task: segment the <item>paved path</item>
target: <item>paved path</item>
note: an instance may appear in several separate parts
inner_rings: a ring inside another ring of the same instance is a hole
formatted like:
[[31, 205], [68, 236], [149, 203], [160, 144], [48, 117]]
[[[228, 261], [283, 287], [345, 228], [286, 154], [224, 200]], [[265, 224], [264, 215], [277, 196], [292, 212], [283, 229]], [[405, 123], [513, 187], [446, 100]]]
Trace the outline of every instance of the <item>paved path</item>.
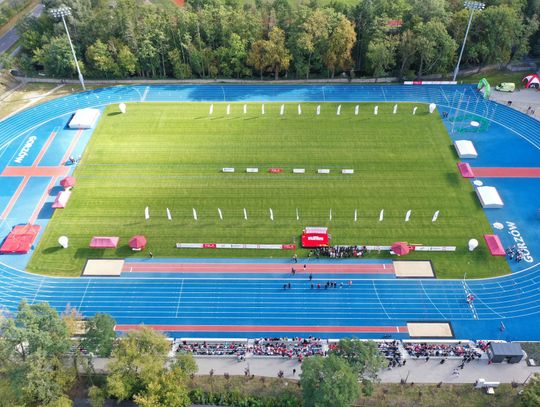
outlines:
[[[528, 367], [525, 362], [514, 364], [496, 364], [488, 365], [487, 359], [477, 360], [465, 365], [464, 370], [458, 369], [461, 359], [447, 360], [442, 366], [439, 360], [432, 359], [426, 363], [423, 359], [419, 360], [407, 359], [406, 366], [389, 370], [385, 369], [380, 374], [381, 381], [385, 383], [400, 383], [403, 378], [409, 383], [474, 383], [479, 378], [483, 378], [487, 381], [497, 381], [503, 383], [517, 382], [522, 383], [532, 374], [536, 373], [540, 374], [540, 367]], [[294, 359], [275, 357], [249, 358], [239, 363], [234, 357], [195, 357], [198, 367], [198, 374], [207, 376], [212, 368], [215, 375], [222, 375], [226, 373], [233, 375], [244, 375], [246, 370], [257, 376], [276, 377], [280, 370], [284, 371], [284, 376], [289, 379], [299, 378], [301, 371], [301, 363]], [[102, 372], [106, 369], [107, 359], [96, 359], [94, 364], [97, 371]], [[459, 377], [452, 374], [455, 368], [460, 372]], [[293, 374], [293, 369], [296, 369], [296, 374]]]
[[[19, 38], [17, 31], [15, 26], [0, 38], [0, 54], [5, 52], [17, 42]], [[42, 12], [44, 8], [44, 4], [39, 4], [31, 11], [30, 15], [35, 17], [39, 16]]]

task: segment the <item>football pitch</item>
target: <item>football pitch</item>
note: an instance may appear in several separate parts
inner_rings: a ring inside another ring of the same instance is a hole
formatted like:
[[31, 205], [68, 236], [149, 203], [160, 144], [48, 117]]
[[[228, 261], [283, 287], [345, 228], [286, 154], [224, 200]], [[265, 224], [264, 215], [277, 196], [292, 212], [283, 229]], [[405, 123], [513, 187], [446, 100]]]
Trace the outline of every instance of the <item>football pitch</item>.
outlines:
[[[413, 104], [400, 103], [397, 114], [392, 114], [393, 104], [379, 104], [378, 116], [373, 114], [375, 104], [361, 103], [358, 116], [354, 114], [355, 104], [342, 104], [341, 115], [336, 114], [338, 103], [322, 103], [320, 116], [315, 114], [317, 103], [301, 103], [301, 116], [296, 103], [286, 103], [284, 115], [280, 115], [280, 103], [267, 103], [262, 116], [260, 103], [247, 103], [247, 113], [243, 114], [243, 104], [232, 103], [230, 115], [226, 115], [226, 103], [215, 103], [213, 115], [209, 115], [210, 103], [128, 103], [126, 114], [119, 114], [116, 105], [106, 108], [74, 174], [77, 183], [66, 209], [54, 213], [28, 266], [28, 271], [58, 275], [79, 275], [87, 258], [147, 257], [150, 250], [157, 257], [290, 257], [293, 252], [284, 250], [234, 250], [176, 249], [176, 243], [251, 243], [298, 244], [304, 226], [328, 226], [332, 244], [389, 245], [397, 241], [436, 246], [458, 246], [456, 253], [414, 252], [403, 259], [431, 259], [438, 277], [461, 278], [466, 271], [468, 278], [494, 276], [510, 272], [505, 259], [491, 257], [482, 242], [484, 233], [491, 233], [491, 229], [469, 182], [460, 177], [456, 167], [457, 158], [439, 114], [428, 114], [426, 105], [418, 104], [418, 114], [412, 115]], [[91, 236], [120, 236], [119, 249], [96, 250], [88, 248]], [[147, 249], [140, 253], [132, 252], [127, 245], [129, 237], [144, 234], [148, 241]], [[474, 237], [482, 243], [472, 254], [467, 249], [467, 241]], [[57, 242], [60, 235], [69, 236], [70, 248], [61, 250]], [[235, 173], [222, 173], [223, 167], [235, 167]], [[293, 174], [293, 168], [305, 168], [305, 174]], [[368, 258], [383, 257], [389, 254], [369, 253]], [[317, 174], [319, 168], [331, 169], [329, 174]], [[431, 220], [436, 210], [441, 213], [436, 223]], [[259, 173], [245, 173], [248, 168], [259, 168]], [[282, 168], [282, 173], [270, 173], [269, 168]], [[342, 174], [341, 169], [353, 169], [355, 174]], [[405, 223], [405, 213], [412, 209], [410, 220]], [[145, 207], [149, 208], [150, 219], [145, 219]], [[307, 251], [298, 250], [299, 257], [307, 255]], [[378, 221], [383, 208], [384, 220]], [[173, 219], [167, 219], [167, 207]]]

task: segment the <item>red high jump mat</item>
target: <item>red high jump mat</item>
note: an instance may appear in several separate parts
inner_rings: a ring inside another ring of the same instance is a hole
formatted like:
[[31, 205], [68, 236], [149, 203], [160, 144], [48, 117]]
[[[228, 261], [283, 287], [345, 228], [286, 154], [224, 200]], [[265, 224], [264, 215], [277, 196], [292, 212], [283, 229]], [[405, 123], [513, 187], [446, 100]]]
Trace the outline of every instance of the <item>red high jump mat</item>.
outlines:
[[23, 225], [15, 226], [5, 240], [0, 249], [0, 254], [24, 254], [29, 251], [40, 230], [40, 226], [27, 224], [28, 225]]

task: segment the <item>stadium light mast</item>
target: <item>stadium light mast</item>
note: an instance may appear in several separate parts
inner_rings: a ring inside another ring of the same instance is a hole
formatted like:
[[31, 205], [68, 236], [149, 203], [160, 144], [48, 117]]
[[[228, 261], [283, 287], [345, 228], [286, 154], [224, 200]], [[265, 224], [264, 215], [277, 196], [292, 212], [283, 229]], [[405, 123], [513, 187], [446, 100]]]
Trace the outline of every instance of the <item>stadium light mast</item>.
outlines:
[[456, 80], [459, 70], [460, 64], [464, 50], [468, 34], [472, 20], [473, 15], [475, 11], [482, 11], [485, 7], [485, 3], [474, 1], [464, 1], [464, 7], [470, 10], [470, 14], [464, 38], [457, 64], [455, 68], [453, 77], [453, 81], [457, 81]]
[[78, 74], [79, 80], [81, 84], [84, 91], [87, 91], [84, 83], [84, 79], [80, 69], [74, 48], [72, 42], [68, 29], [65, 19], [65, 17], [71, 15], [71, 8], [66, 6], [61, 6], [61, 7], [53, 9], [49, 11], [52, 16], [56, 18], [61, 18], [66, 31], [73, 57], [76, 67]]

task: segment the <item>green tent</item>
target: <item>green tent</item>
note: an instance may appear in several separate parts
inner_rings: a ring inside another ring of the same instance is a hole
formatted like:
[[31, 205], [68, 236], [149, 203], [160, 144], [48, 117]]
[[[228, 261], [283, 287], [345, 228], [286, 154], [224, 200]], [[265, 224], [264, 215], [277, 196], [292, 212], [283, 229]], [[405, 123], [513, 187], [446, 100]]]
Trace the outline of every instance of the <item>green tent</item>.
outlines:
[[477, 88], [477, 90], [481, 92], [483, 91], [483, 94], [485, 99], [489, 99], [491, 91], [491, 87], [489, 83], [486, 78], [482, 78], [479, 82]]

